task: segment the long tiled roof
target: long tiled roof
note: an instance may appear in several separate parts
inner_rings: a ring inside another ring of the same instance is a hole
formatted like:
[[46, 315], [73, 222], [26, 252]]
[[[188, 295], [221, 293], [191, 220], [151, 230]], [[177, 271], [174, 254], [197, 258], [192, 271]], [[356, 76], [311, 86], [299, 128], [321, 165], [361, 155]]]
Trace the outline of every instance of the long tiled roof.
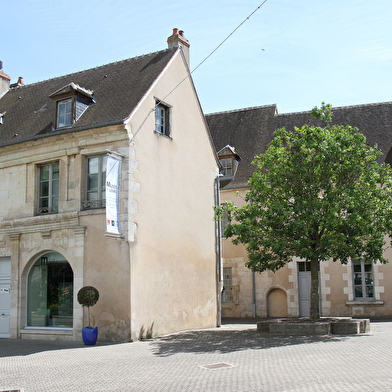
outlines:
[[121, 123], [132, 111], [175, 53], [175, 49], [169, 49], [109, 64], [83, 71], [23, 86], [11, 88], [0, 100], [0, 113], [6, 112], [3, 118], [3, 122], [0, 126], [0, 146], [22, 141], [32, 138], [51, 134], [53, 125], [55, 109], [55, 101], [48, 97], [64, 87], [72, 83], [87, 91], [92, 90], [96, 102], [89, 107], [80, 118], [71, 128], [59, 132], [72, 132], [89, 127], [95, 127], [110, 124]]
[[[271, 105], [225, 112], [208, 114], [206, 117], [215, 146], [218, 151], [228, 144], [234, 147], [242, 159], [240, 163], [236, 177], [225, 189], [233, 189], [247, 186], [247, 182], [255, 167], [251, 163], [255, 156], [264, 152], [274, 136], [274, 131], [283, 127], [289, 130], [307, 124], [323, 126], [311, 115], [311, 111], [285, 114], [277, 114], [276, 105]], [[392, 102], [380, 103], [333, 108], [333, 123], [357, 127], [367, 137], [367, 143], [371, 145], [377, 144], [383, 153], [380, 161], [385, 161], [392, 164], [392, 151], [390, 152], [392, 144]]]

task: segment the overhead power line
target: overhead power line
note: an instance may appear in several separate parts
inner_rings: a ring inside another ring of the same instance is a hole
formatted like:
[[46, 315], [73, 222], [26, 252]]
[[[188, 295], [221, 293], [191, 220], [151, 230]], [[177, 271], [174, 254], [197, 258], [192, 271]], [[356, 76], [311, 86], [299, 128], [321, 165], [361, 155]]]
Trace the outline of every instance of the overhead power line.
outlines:
[[136, 135], [151, 113], [155, 111], [156, 107], [166, 99], [170, 95], [191, 75], [204, 63], [225, 43], [228, 39], [260, 9], [268, 0], [264, 0], [259, 6], [240, 23], [222, 42], [209, 54], [185, 77], [181, 81], [164, 97], [161, 100], [157, 101], [155, 105], [147, 115], [147, 116], [137, 130], [134, 135]]
[[247, 21], [268, 1], [264, 0], [251, 14], [247, 17], [230, 33], [214, 50], [203, 60], [192, 70], [191, 74], [195, 72], [201, 65], [219, 49], [235, 32]]

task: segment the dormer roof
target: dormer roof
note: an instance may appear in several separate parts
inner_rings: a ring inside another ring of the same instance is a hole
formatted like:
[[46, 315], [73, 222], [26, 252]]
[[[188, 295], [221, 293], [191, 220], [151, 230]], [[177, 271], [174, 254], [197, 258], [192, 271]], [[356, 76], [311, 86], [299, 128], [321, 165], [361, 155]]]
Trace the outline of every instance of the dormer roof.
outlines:
[[76, 92], [88, 98], [92, 99], [93, 97], [93, 91], [84, 88], [75, 83], [72, 82], [70, 83], [51, 94], [49, 96], [50, 98], [55, 99], [69, 94], [76, 93]]

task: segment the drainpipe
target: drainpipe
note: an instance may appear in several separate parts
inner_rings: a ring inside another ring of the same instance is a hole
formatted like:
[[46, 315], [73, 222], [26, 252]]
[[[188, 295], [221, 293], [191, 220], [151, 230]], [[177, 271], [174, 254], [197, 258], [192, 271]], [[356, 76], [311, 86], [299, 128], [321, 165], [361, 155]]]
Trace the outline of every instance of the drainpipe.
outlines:
[[[218, 279], [218, 315], [217, 326], [221, 328], [222, 301], [222, 291], [223, 287], [222, 276], [222, 246], [221, 239], [222, 235], [221, 230], [221, 220], [217, 220], [216, 223], [217, 223], [216, 234], [217, 257]], [[219, 173], [216, 178], [216, 206], [219, 207], [220, 205], [220, 176], [223, 175]]]
[[257, 317], [256, 300], [256, 284], [255, 273], [256, 272], [252, 271], [253, 289], [253, 317], [255, 318]]

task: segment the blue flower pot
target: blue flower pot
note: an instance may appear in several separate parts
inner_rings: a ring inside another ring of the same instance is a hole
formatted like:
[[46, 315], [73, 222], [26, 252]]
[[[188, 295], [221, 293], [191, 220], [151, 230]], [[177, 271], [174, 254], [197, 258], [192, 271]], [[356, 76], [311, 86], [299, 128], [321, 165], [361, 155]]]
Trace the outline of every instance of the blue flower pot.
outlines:
[[83, 341], [85, 345], [95, 345], [97, 340], [98, 334], [98, 327], [93, 328], [89, 327], [83, 327], [82, 332]]

